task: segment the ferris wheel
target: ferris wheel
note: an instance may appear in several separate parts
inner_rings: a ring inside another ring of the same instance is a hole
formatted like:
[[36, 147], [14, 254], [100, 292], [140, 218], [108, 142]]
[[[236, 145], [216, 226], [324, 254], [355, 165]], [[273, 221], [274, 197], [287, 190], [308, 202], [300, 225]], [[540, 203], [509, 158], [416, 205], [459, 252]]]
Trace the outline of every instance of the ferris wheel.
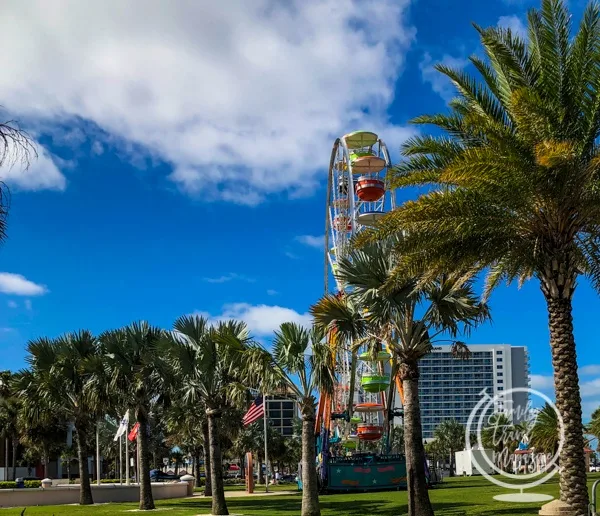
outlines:
[[[336, 276], [338, 262], [349, 255], [351, 238], [365, 228], [374, 226], [378, 220], [395, 207], [395, 196], [386, 183], [387, 171], [391, 163], [386, 144], [374, 132], [356, 131], [335, 140], [331, 155], [328, 178], [325, 241], [325, 292], [343, 293], [347, 288]], [[330, 403], [330, 411], [335, 414], [344, 413], [348, 415], [345, 421], [325, 421], [334, 435], [333, 441], [338, 440], [347, 449], [355, 449], [360, 441], [377, 441], [383, 436], [385, 415], [387, 408], [386, 391], [390, 384], [390, 374], [385, 375], [386, 364], [391, 356], [382, 349], [376, 357], [364, 351], [353, 356], [351, 343], [346, 343], [343, 348], [337, 348], [336, 366], [339, 379]], [[329, 282], [330, 274], [335, 278], [335, 287], [331, 290]]]

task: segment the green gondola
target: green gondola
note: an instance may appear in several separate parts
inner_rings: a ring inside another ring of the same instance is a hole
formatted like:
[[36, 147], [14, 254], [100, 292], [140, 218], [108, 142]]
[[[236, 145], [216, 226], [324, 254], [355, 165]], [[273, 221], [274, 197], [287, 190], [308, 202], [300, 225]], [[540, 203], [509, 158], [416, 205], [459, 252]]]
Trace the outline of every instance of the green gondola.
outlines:
[[361, 379], [361, 385], [366, 392], [372, 393], [376, 393], [381, 392], [388, 388], [390, 381], [390, 375], [385, 375], [370, 374], [366, 375], [363, 375]]
[[365, 361], [386, 361], [391, 358], [391, 354], [386, 351], [380, 351], [376, 354], [374, 358], [372, 353], [367, 351], [359, 354], [358, 359]]

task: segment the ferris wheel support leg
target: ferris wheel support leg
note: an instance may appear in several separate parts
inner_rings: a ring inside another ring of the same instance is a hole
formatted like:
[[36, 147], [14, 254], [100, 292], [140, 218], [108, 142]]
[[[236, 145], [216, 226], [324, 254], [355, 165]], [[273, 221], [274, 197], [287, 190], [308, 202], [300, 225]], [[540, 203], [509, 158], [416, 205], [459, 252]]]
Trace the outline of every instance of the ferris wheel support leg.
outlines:
[[398, 393], [399, 393], [400, 399], [403, 405], [404, 405], [404, 392], [402, 383], [398, 376], [396, 376], [395, 379], [396, 384]]

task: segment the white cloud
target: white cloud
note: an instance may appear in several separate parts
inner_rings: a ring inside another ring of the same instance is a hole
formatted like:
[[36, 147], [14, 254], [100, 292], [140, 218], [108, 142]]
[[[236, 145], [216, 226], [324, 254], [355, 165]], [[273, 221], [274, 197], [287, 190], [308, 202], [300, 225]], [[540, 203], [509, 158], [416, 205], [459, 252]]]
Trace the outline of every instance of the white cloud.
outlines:
[[251, 282], [251, 283], [255, 281], [254, 279], [241, 275], [234, 273], [230, 273], [215, 277], [206, 277], [202, 280], [209, 283], [224, 283], [236, 280]]
[[37, 284], [27, 279], [22, 275], [4, 272], [0, 272], [0, 292], [7, 294], [30, 296], [42, 295], [48, 292], [47, 288], [43, 285]]
[[325, 240], [324, 236], [301, 235], [294, 238], [299, 242], [306, 246], [313, 247], [319, 249], [323, 249]]
[[272, 289], [268, 289], [267, 292], [268, 295], [273, 296], [278, 294], [278, 292], [276, 290]]
[[596, 375], [600, 376], [600, 365], [594, 364], [590, 365], [582, 366], [579, 370], [579, 374], [582, 376], [592, 376]]
[[102, 155], [104, 151], [104, 147], [100, 141], [94, 141], [91, 147], [91, 151], [93, 155]]
[[285, 252], [284, 250], [284, 255], [289, 258], [295, 260], [299, 259], [300, 257], [294, 253], [288, 250], [286, 250]]
[[24, 302], [25, 309], [29, 311], [33, 310], [32, 309], [32, 301], [28, 299], [27, 298]]
[[309, 194], [322, 173], [324, 161], [316, 157], [328, 157], [334, 137], [362, 127], [377, 131], [393, 150], [415, 130], [390, 124], [387, 109], [393, 101], [395, 85], [416, 30], [407, 23], [408, 0], [381, 0], [373, 3], [356, 0], [290, 0], [282, 3], [269, 0], [215, 2], [142, 0], [90, 2], [76, 0], [32, 1], [6, 0], [2, 3], [3, 65], [0, 80], [0, 99], [19, 117], [62, 124], [92, 123], [111, 139], [142, 147], [151, 156], [165, 161], [174, 167], [169, 179], [188, 193], [250, 205], [259, 203], [269, 193], [286, 191], [291, 195]]
[[0, 179], [6, 182], [9, 186], [24, 190], [64, 190], [66, 186], [66, 180], [63, 174], [61, 173], [50, 154], [45, 148], [37, 145], [37, 149], [38, 155], [37, 159], [32, 156], [30, 165], [27, 169], [18, 162], [11, 166], [7, 166], [0, 169]]
[[445, 53], [440, 60], [434, 60], [427, 51], [419, 64], [423, 81], [430, 84], [433, 91], [442, 97], [446, 102], [452, 99], [456, 94], [456, 89], [447, 76], [436, 70], [434, 66], [439, 63], [454, 69], [462, 69], [467, 66], [468, 60], [458, 57], [453, 57]]
[[554, 386], [554, 380], [552, 376], [542, 375], [537, 375], [533, 374], [535, 375], [531, 375], [530, 380], [531, 388], [542, 391], [547, 390], [553, 390]]
[[10, 299], [7, 303], [7, 305], [9, 308], [13, 308], [13, 309], [18, 307], [18, 305], [15, 301], [11, 300]]
[[580, 385], [581, 397], [600, 397], [600, 378], [598, 378], [593, 380], [581, 383]]
[[497, 25], [498, 27], [510, 29], [512, 32], [522, 38], [527, 38], [527, 28], [519, 17], [515, 15], [511, 15], [509, 16], [501, 16], [498, 20]]
[[[588, 419], [593, 411], [600, 407], [600, 378], [596, 378], [592, 380], [580, 382], [580, 393], [582, 400], [582, 408], [584, 421]], [[552, 375], [531, 375], [531, 388], [546, 392], [552, 399], [554, 396], [554, 381]], [[600, 365], [588, 365], [580, 368], [578, 372], [580, 376], [596, 376], [600, 374]]]
[[312, 318], [309, 313], [299, 313], [292, 309], [278, 306], [260, 305], [253, 305], [246, 303], [233, 303], [224, 306], [221, 314], [215, 316], [205, 312], [196, 312], [197, 314], [205, 316], [213, 323], [220, 321], [233, 319], [244, 321], [253, 335], [260, 337], [271, 336], [276, 329], [284, 322], [294, 322], [309, 327], [312, 322]]

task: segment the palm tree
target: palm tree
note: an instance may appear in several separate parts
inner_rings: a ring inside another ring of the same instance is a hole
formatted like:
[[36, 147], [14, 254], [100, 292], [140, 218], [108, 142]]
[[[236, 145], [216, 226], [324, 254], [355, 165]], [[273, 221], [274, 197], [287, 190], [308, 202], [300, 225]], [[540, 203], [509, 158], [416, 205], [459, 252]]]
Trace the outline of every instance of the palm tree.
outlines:
[[[171, 375], [174, 379], [174, 394], [187, 406], [193, 406], [204, 409], [207, 421], [210, 465], [210, 477], [212, 492], [212, 515], [229, 515], [224, 494], [221, 446], [218, 421], [228, 405], [240, 403], [246, 397], [246, 387], [239, 382], [243, 364], [242, 356], [251, 341], [246, 325], [236, 321], [224, 322], [215, 327], [211, 327], [205, 318], [197, 316], [183, 316], [176, 320], [163, 349], [171, 369]], [[209, 471], [205, 472], [208, 481]]]
[[62, 413], [56, 410], [51, 398], [37, 387], [39, 381], [30, 370], [22, 370], [14, 376], [14, 390], [20, 398], [19, 413], [17, 419], [17, 424], [19, 431], [19, 441], [25, 448], [25, 456], [32, 461], [42, 461], [44, 465], [44, 476], [48, 477], [48, 465], [50, 457], [60, 453], [65, 443], [69, 422]]
[[402, 255], [396, 274], [403, 276], [409, 271], [426, 271], [431, 275], [456, 268], [488, 271], [485, 292], [487, 296], [501, 282], [538, 280], [547, 305], [557, 407], [565, 423], [565, 445], [561, 453], [561, 500], [570, 505], [577, 514], [586, 514], [588, 497], [581, 426], [582, 416], [571, 305], [579, 274], [588, 275], [597, 290], [600, 286], [600, 172], [597, 139], [600, 134], [600, 75], [597, 65], [600, 54], [600, 9], [594, 1], [585, 9], [577, 35], [571, 37], [571, 18], [564, 0], [542, 0], [541, 9], [529, 11], [526, 40], [508, 29], [476, 27], [488, 60], [470, 57], [481, 78], [441, 65], [436, 68], [450, 79], [458, 91], [458, 97], [450, 103], [450, 113], [420, 116], [414, 120], [415, 124], [432, 124], [446, 134], [411, 138], [402, 148], [406, 159], [391, 172], [391, 187], [432, 186], [436, 188], [390, 213], [366, 239], [401, 233], [408, 236], [396, 251]]
[[[419, 361], [431, 351], [433, 342], [443, 334], [453, 339], [489, 317], [488, 307], [477, 300], [468, 274], [449, 276], [442, 274], [435, 278], [404, 277], [390, 281], [399, 261], [392, 250], [403, 241], [400, 237], [380, 241], [355, 249], [346, 257], [338, 260], [337, 280], [349, 288], [349, 293], [339, 296], [325, 295], [311, 310], [317, 326], [330, 331], [345, 342], [355, 341], [354, 348], [365, 343], [375, 351], [384, 341], [393, 355], [392, 377], [398, 376], [403, 386], [405, 448], [409, 499], [408, 510], [410, 516], [428, 516], [434, 514], [429, 498], [425, 473], [425, 454], [423, 444], [418, 393]], [[454, 357], [467, 358], [470, 354], [463, 342], [453, 341], [451, 348]], [[352, 409], [353, 386], [351, 384], [348, 411]]]
[[14, 392], [14, 375], [9, 371], [0, 371], [0, 437], [4, 439], [7, 447], [9, 440], [12, 441], [12, 478], [16, 479], [16, 462], [17, 450], [19, 442], [18, 431], [18, 416], [21, 405], [19, 399]]
[[316, 390], [322, 395], [332, 395], [335, 381], [334, 355], [325, 339], [325, 332], [316, 326], [309, 330], [295, 323], [283, 323], [275, 334], [272, 354], [258, 346], [252, 349], [248, 354], [248, 370], [258, 375], [262, 382], [263, 392], [268, 392], [281, 387], [286, 388], [296, 397], [300, 405], [302, 420], [302, 516], [320, 516], [317, 473], [315, 466], [316, 451], [314, 433], [316, 414]]
[[[0, 167], [6, 166], [10, 167], [19, 161], [24, 170], [28, 168], [32, 157], [37, 159], [37, 153], [36, 148], [31, 138], [28, 133], [21, 129], [14, 120], [10, 120], [0, 123]], [[0, 174], [0, 244], [6, 239], [7, 233], [6, 234], [7, 226], [6, 221], [8, 214], [10, 199], [8, 187], [1, 179]]]
[[595, 437], [598, 442], [597, 448], [600, 449], [600, 407], [592, 413], [590, 423], [586, 426], [587, 433], [588, 433]]
[[453, 419], [450, 420], [446, 420], [439, 424], [434, 431], [434, 438], [441, 443], [440, 444], [450, 458], [449, 466], [450, 468], [450, 476], [454, 476], [455, 473], [454, 468], [455, 452], [463, 449], [465, 444], [465, 427], [457, 421]]
[[[176, 444], [185, 450], [194, 458], [195, 468], [195, 481], [196, 487], [201, 487], [200, 468], [200, 459], [204, 454], [204, 444], [203, 434], [198, 430], [207, 422], [204, 410], [198, 410], [198, 406], [188, 406], [180, 399], [175, 397], [172, 404], [164, 414], [164, 419], [167, 435], [167, 441], [173, 445]], [[207, 481], [210, 479], [206, 476]], [[208, 444], [206, 448], [208, 451]]]
[[88, 440], [100, 407], [94, 404], [87, 385], [90, 375], [88, 363], [97, 353], [97, 339], [88, 331], [83, 331], [67, 334], [54, 340], [43, 338], [31, 341], [27, 345], [28, 356], [26, 360], [30, 367], [31, 373], [28, 377], [29, 381], [21, 384], [21, 396], [26, 397], [33, 395], [44, 402], [44, 409], [60, 415], [64, 420], [74, 423], [76, 431], [80, 484], [80, 505], [93, 504], [88, 465]]
[[530, 444], [537, 451], [553, 455], [558, 451], [560, 439], [559, 423], [557, 413], [547, 402], [538, 413], [534, 423], [531, 429]]
[[164, 331], [143, 321], [134, 323], [122, 329], [106, 332], [100, 336], [101, 350], [106, 370], [110, 372], [110, 381], [106, 390], [119, 393], [123, 407], [130, 409], [134, 414], [139, 427], [137, 435], [137, 444], [139, 451], [140, 510], [150, 510], [154, 508], [150, 479], [149, 432], [151, 413], [154, 405], [161, 403], [165, 395], [166, 367], [159, 352], [159, 344], [164, 338]]

